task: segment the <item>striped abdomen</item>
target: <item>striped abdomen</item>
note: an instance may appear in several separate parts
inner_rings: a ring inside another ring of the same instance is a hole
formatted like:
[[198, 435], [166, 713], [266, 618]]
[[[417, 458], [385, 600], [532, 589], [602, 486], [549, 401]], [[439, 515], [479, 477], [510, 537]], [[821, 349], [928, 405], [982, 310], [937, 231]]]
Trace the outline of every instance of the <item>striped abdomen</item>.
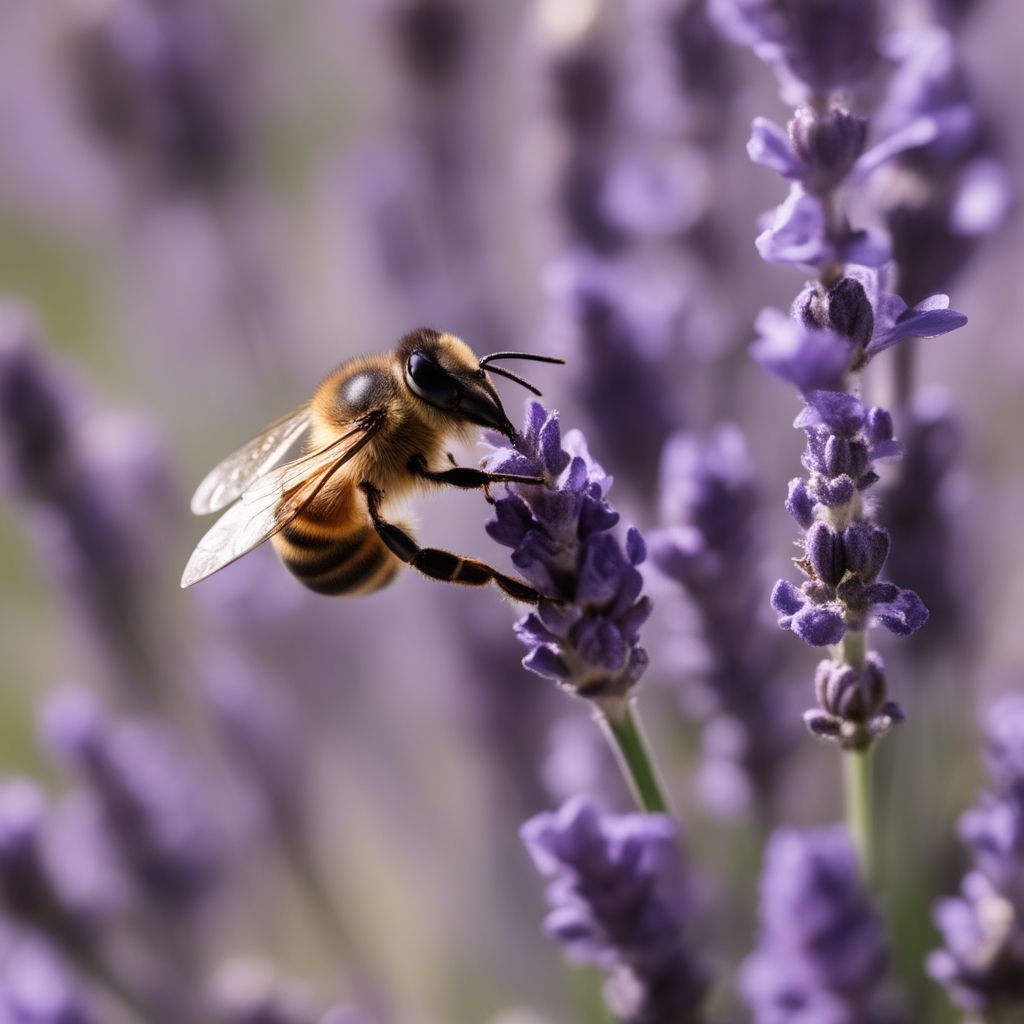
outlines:
[[368, 593], [383, 587], [392, 580], [400, 564], [379, 538], [369, 519], [346, 517], [341, 521], [331, 521], [300, 514], [273, 538], [274, 545], [287, 568], [308, 588], [320, 594], [349, 596]]

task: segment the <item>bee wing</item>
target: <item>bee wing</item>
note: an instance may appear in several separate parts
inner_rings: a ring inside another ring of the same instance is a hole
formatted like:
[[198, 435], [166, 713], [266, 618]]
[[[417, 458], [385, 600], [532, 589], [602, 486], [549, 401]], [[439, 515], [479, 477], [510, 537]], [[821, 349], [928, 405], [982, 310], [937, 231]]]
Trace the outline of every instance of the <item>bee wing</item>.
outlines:
[[196, 490], [191, 500], [191, 511], [197, 515], [205, 515], [225, 508], [241, 495], [254, 481], [274, 468], [308, 429], [312, 417], [308, 402], [270, 425], [263, 432], [226, 458], [207, 474]]
[[182, 588], [189, 587], [236, 560], [284, 528], [314, 499], [333, 476], [368, 444], [383, 424], [383, 414], [371, 415], [362, 419], [355, 428], [324, 448], [278, 468], [257, 479], [215, 523], [202, 538], [189, 559], [181, 579]]

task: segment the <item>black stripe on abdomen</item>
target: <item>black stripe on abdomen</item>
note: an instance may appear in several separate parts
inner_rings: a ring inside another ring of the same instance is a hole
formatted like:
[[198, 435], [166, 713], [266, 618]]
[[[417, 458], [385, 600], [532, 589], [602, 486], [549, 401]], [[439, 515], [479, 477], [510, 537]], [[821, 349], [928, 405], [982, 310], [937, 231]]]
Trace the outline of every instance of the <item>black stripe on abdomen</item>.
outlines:
[[277, 547], [286, 567], [304, 585], [315, 592], [327, 595], [353, 594], [376, 589], [390, 581], [397, 566], [394, 558], [381, 542], [372, 527], [360, 525], [350, 532], [334, 534], [303, 530], [301, 523], [294, 523], [282, 530]]

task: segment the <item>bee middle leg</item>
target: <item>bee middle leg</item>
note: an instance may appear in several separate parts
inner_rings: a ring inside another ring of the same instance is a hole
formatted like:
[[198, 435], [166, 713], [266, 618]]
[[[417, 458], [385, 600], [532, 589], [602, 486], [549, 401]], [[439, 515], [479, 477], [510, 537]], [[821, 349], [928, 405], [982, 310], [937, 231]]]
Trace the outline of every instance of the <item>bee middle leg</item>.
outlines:
[[454, 466], [452, 469], [436, 471], [429, 469], [423, 455], [416, 455], [409, 461], [408, 468], [419, 477], [462, 489], [486, 488], [493, 483], [511, 482], [540, 485], [544, 483], [543, 477], [513, 474], [492, 473], [469, 467]]
[[465, 557], [440, 549], [422, 547], [402, 528], [383, 519], [380, 513], [381, 492], [369, 482], [362, 482], [358, 488], [365, 494], [369, 513], [376, 531], [385, 545], [399, 559], [430, 578], [471, 586], [485, 586], [492, 581], [514, 600], [536, 605], [543, 595], [522, 581], [507, 575], [475, 558]]

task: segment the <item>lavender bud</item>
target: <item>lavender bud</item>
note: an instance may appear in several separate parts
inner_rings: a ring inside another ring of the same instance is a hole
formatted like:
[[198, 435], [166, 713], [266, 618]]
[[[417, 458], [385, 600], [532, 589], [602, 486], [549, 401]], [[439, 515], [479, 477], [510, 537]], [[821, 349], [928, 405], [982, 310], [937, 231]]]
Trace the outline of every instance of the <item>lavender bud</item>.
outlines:
[[790, 481], [789, 488], [789, 493], [786, 503], [786, 508], [801, 527], [808, 529], [815, 520], [814, 509], [815, 503], [804, 481], [800, 477]]
[[868, 128], [867, 119], [851, 114], [840, 108], [832, 108], [824, 117], [805, 107], [799, 108], [788, 126], [789, 136], [793, 150], [805, 166], [800, 179], [809, 193], [820, 195], [828, 194], [842, 183], [864, 151]]
[[811, 565], [819, 580], [831, 587], [835, 587], [842, 578], [845, 572], [844, 548], [841, 537], [823, 522], [815, 522], [807, 533], [806, 546]]
[[843, 277], [828, 290], [828, 326], [837, 333], [849, 339], [856, 347], [866, 347], [874, 333], [874, 312], [863, 285], [853, 277]]
[[819, 663], [815, 678], [815, 689], [821, 710], [838, 720], [840, 728], [864, 725], [880, 712], [886, 700], [886, 681], [883, 661], [876, 651], [868, 654], [864, 666], [858, 669], [852, 665], [826, 660]]

